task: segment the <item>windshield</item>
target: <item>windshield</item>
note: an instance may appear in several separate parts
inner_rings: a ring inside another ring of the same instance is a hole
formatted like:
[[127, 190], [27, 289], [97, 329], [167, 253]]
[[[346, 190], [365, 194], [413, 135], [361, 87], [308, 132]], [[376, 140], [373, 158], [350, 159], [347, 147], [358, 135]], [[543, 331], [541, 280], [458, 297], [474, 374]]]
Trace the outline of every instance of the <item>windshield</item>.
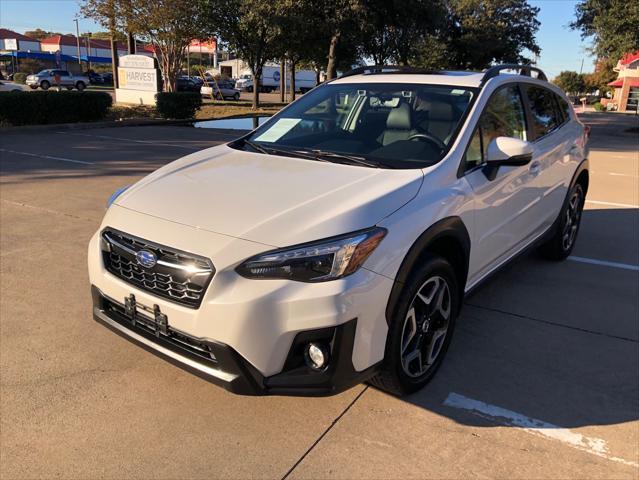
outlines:
[[43, 70], [39, 72], [38, 71], [37, 75], [44, 75], [42, 76], [49, 75], [51, 72], [51, 70]]
[[249, 74], [244, 74], [240, 76], [240, 79], [251, 79], [252, 76]]
[[339, 161], [348, 156], [367, 161], [363, 165], [390, 168], [420, 168], [437, 163], [443, 158], [455, 138], [459, 126], [469, 109], [475, 90], [461, 87], [419, 84], [380, 84], [370, 83], [350, 84], [329, 84], [313, 90], [274, 117], [235, 146], [267, 153], [315, 153], [324, 161]]

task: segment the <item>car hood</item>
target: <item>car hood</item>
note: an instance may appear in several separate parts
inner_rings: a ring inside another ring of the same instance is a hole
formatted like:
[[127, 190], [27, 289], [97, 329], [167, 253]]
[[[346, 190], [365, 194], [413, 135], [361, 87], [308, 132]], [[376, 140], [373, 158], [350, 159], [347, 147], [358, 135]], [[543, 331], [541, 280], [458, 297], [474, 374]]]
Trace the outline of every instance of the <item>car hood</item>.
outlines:
[[222, 145], [190, 155], [165, 166], [143, 179], [117, 198], [115, 203], [122, 207], [185, 225], [273, 246], [285, 246], [347, 233], [372, 226], [411, 200], [417, 193], [422, 183], [423, 175], [421, 170], [397, 170], [369, 168], [241, 151]]

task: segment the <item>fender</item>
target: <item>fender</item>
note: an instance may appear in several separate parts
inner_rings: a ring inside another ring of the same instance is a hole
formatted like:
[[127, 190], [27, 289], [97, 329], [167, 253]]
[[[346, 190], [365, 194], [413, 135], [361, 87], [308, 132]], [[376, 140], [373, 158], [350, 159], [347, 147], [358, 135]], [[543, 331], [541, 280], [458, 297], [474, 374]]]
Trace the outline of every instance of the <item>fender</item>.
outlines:
[[[418, 237], [404, 258], [396, 276], [386, 309], [386, 319], [389, 324], [404, 285], [408, 279], [415, 266], [422, 260], [427, 252], [442, 255], [450, 261], [458, 276], [458, 286], [460, 290], [460, 298], [463, 298], [464, 290], [467, 278], [471, 244], [469, 234], [461, 218], [457, 216], [452, 216], [440, 220], [432, 225]], [[452, 246], [458, 251], [454, 258], [450, 258], [440, 252], [441, 240], [450, 239], [456, 244]]]

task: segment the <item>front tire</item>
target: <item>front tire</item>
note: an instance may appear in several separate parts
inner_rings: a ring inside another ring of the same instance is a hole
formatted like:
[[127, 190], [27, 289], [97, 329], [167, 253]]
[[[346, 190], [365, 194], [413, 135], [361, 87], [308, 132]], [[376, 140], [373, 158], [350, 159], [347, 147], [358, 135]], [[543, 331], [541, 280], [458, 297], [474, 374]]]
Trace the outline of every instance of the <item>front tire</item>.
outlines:
[[559, 215], [559, 219], [553, 236], [540, 246], [540, 253], [546, 258], [550, 260], [559, 261], [563, 260], [570, 255], [574, 247], [579, 229], [582, 214], [585, 201], [585, 194], [582, 185], [577, 182], [571, 189]]
[[240, 98], [240, 94], [236, 92], [233, 96], [233, 100], [238, 101], [239, 101]]
[[84, 82], [78, 81], [75, 86], [78, 91], [82, 91], [85, 90], [86, 86]]
[[45, 91], [49, 89], [51, 85], [49, 84], [51, 83], [45, 80], [40, 83], [40, 88], [41, 86], [42, 90], [46, 90]]
[[384, 361], [380, 372], [370, 380], [371, 384], [392, 394], [400, 396], [418, 391], [432, 379], [443, 360], [451, 340], [460, 303], [458, 284], [453, 268], [446, 260], [438, 256], [431, 256], [411, 274], [401, 293], [390, 322]]

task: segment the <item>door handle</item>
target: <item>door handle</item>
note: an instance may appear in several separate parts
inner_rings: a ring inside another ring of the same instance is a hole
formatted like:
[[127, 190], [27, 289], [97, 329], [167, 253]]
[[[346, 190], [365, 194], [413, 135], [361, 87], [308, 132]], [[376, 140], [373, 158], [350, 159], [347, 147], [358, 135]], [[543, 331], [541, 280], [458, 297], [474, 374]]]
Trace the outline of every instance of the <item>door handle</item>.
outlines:
[[536, 161], [532, 162], [529, 168], [529, 173], [534, 176], [536, 176], [540, 173], [541, 169], [541, 164], [539, 161]]

